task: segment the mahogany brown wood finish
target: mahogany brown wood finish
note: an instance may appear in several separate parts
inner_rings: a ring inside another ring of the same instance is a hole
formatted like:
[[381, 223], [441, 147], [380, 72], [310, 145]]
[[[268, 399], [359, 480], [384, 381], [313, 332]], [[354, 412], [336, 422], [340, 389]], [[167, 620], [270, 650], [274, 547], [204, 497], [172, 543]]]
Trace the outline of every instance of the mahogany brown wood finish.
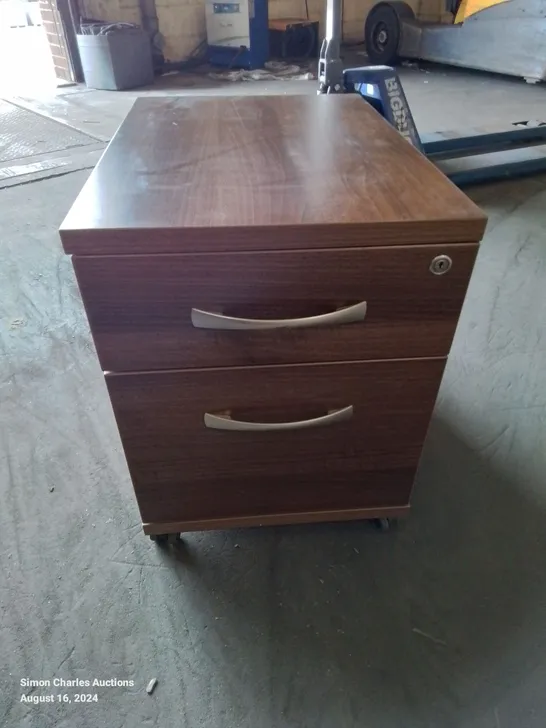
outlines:
[[176, 533], [182, 531], [222, 530], [228, 528], [239, 528], [274, 525], [287, 525], [299, 523], [317, 523], [327, 521], [334, 522], [339, 521], [381, 519], [396, 519], [407, 515], [410, 509], [410, 505], [405, 506], [373, 508], [324, 511], [299, 511], [295, 513], [288, 512], [268, 515], [254, 515], [249, 517], [239, 516], [226, 519], [216, 519], [208, 518], [201, 520], [187, 521], [176, 521], [153, 523], [143, 523], [143, 529], [146, 534], [153, 534]]
[[[102, 367], [110, 371], [263, 364], [334, 361], [420, 356], [446, 356], [449, 350], [477, 250], [477, 245], [404, 246], [394, 256], [391, 248], [352, 249], [236, 254], [157, 256], [75, 257], [75, 268]], [[304, 317], [323, 314], [364, 300], [368, 307], [363, 322], [296, 330], [288, 328], [271, 331], [217, 331], [195, 328], [191, 320], [192, 307], [227, 315], [260, 319]], [[449, 255], [453, 263], [448, 279], [431, 273], [430, 266], [436, 255]]]
[[[405, 505], [409, 502], [411, 486], [444, 366], [444, 359], [418, 359], [354, 363], [217, 369], [106, 376], [107, 383], [144, 522], [160, 521], [166, 514], [178, 521], [295, 512]], [[346, 421], [308, 429], [264, 432], [210, 430], [202, 424], [205, 413], [230, 413], [233, 419], [255, 422], [295, 422], [316, 417], [352, 405], [354, 414]]]
[[473, 203], [357, 95], [339, 95], [334, 99], [324, 96], [282, 96], [139, 99], [86, 184], [60, 230], [66, 252], [83, 255], [224, 251], [424, 243], [464, 242], [480, 240], [486, 220]]
[[[486, 218], [478, 209], [359, 97], [341, 96], [146, 99], [137, 101], [60, 228], [65, 252], [70, 253], [116, 416], [146, 533], [157, 534], [183, 530], [403, 515], [408, 510], [412, 483]], [[244, 321], [245, 330], [227, 330], [218, 315]], [[357, 320], [339, 322], [339, 313], [357, 306]], [[200, 328], [202, 311], [213, 328]], [[430, 265], [442, 255], [443, 268]]]

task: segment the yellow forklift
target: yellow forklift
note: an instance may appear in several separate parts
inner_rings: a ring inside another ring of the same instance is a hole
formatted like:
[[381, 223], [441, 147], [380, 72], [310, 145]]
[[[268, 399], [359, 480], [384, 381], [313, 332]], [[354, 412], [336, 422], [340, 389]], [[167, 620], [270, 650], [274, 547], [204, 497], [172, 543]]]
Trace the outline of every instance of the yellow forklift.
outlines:
[[365, 24], [365, 38], [367, 53], [373, 64], [392, 65], [401, 59], [419, 59], [445, 64], [522, 77], [532, 83], [546, 80], [546, 0], [446, 0], [446, 10], [453, 14], [453, 23], [427, 23], [417, 20], [412, 9], [407, 3], [399, 1], [377, 3], [371, 10]]

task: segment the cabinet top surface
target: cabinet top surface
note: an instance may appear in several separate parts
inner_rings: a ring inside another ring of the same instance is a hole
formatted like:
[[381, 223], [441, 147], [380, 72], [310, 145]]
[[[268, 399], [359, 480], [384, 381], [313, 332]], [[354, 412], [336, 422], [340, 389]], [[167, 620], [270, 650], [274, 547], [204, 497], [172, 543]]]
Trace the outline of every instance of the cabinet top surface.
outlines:
[[[313, 238], [338, 245], [438, 242], [466, 242], [480, 239], [486, 219], [475, 205], [356, 94], [321, 96], [174, 97], [138, 99], [85, 185], [60, 229], [66, 252], [89, 254], [203, 251], [253, 246], [251, 240], [269, 239], [256, 247], [274, 247], [275, 239], [281, 247], [313, 247]], [[305, 246], [301, 236], [309, 236]], [[155, 231], [153, 238], [144, 231]]]

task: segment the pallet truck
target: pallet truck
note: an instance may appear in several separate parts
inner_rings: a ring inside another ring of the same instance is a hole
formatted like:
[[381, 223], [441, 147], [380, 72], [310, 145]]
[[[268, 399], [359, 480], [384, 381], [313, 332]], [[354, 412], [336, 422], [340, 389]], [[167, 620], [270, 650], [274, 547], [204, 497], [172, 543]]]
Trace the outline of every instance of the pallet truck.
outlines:
[[[321, 47], [318, 66], [319, 94], [346, 93], [358, 93], [404, 136], [406, 140], [424, 154], [444, 172], [452, 182], [459, 186], [516, 178], [546, 172], [546, 122], [519, 121], [506, 128], [490, 129], [486, 132], [475, 130], [467, 133], [443, 132], [421, 137], [418, 132], [400, 80], [394, 68], [386, 65], [379, 65], [345, 69], [341, 58], [342, 14], [342, 0], [326, 0], [326, 34]], [[400, 6], [406, 3], [390, 2], [377, 4], [374, 9], [384, 6]]]

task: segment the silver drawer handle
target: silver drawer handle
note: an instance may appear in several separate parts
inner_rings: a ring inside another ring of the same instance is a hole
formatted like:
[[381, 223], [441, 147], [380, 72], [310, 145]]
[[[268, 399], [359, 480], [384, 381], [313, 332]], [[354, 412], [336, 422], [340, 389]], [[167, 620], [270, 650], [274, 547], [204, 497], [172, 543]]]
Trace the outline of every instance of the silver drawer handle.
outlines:
[[222, 430], [237, 431], [249, 431], [253, 432], [299, 430], [333, 424], [349, 420], [353, 414], [353, 406], [351, 405], [340, 409], [330, 411], [325, 415], [315, 418], [299, 421], [272, 423], [240, 421], [231, 419], [228, 415], [216, 415], [208, 413], [204, 413], [204, 423], [207, 428]]
[[353, 305], [324, 314], [302, 318], [282, 319], [252, 319], [233, 317], [192, 308], [191, 313], [192, 325], [197, 328], [221, 330], [262, 330], [271, 329], [316, 327], [337, 324], [344, 324], [364, 321], [368, 304], [364, 301]]

